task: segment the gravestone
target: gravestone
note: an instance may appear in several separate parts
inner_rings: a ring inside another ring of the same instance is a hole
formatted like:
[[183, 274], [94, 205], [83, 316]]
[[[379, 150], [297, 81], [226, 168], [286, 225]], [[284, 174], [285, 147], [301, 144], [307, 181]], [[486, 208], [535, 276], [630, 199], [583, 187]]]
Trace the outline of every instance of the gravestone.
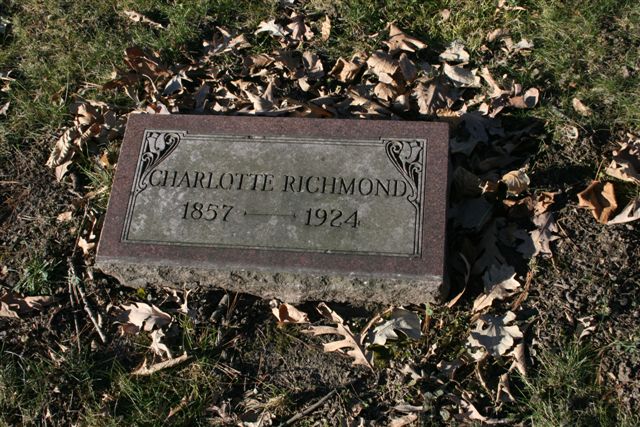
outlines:
[[447, 292], [444, 276], [445, 230], [448, 180], [448, 126], [442, 123], [288, 118], [158, 115], [132, 115], [129, 119], [97, 253], [97, 267], [129, 286], [214, 286], [292, 302], [307, 300], [370, 301], [399, 304], [427, 302]]

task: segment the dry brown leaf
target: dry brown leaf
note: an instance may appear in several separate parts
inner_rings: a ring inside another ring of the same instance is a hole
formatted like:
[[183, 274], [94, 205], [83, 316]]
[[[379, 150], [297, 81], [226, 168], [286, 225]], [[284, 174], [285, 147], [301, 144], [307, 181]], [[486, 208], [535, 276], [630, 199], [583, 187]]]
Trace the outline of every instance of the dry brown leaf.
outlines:
[[613, 183], [607, 182], [603, 184], [599, 181], [592, 181], [592, 183], [584, 190], [578, 194], [578, 206], [587, 208], [591, 210], [594, 217], [597, 221], [606, 225], [613, 212], [617, 209], [617, 204], [615, 196]]
[[58, 215], [56, 219], [57, 219], [58, 222], [67, 222], [71, 220], [73, 215], [73, 212], [71, 211], [67, 211]]
[[370, 58], [366, 62], [369, 69], [378, 77], [379, 81], [389, 84], [393, 84], [394, 82], [393, 76], [399, 68], [398, 62], [385, 52], [379, 50], [373, 53]]
[[235, 36], [225, 28], [221, 27], [216, 27], [216, 31], [213, 35], [211, 41], [204, 40], [202, 44], [205, 49], [204, 59], [207, 59], [212, 56], [221, 55], [221, 54], [251, 47], [251, 45], [247, 40], [244, 34], [242, 34]]
[[270, 303], [272, 313], [278, 320], [279, 324], [288, 324], [286, 323], [300, 324], [309, 323], [309, 319], [307, 314], [299, 310], [292, 305], [285, 303], [280, 302], [276, 300], [272, 300]]
[[309, 330], [304, 332], [313, 334], [315, 336], [330, 334], [343, 336], [345, 339], [324, 344], [323, 347], [325, 352], [344, 351], [354, 359], [351, 365], [363, 365], [373, 370], [372, 360], [371, 355], [366, 353], [364, 348], [357, 337], [349, 330], [348, 326], [338, 323], [336, 327], [328, 326], [311, 326]]
[[509, 325], [517, 317], [513, 312], [509, 311], [503, 316], [482, 315], [478, 320], [475, 327], [468, 338], [467, 343], [471, 349], [476, 349], [480, 348], [480, 350], [471, 350], [470, 352], [475, 359], [482, 359], [485, 351], [494, 356], [502, 356], [514, 345], [514, 339], [523, 338], [522, 333], [517, 325]]
[[640, 138], [633, 135], [629, 135], [629, 141], [622, 143], [620, 149], [614, 151], [612, 161], [606, 170], [606, 173], [618, 179], [634, 183], [640, 185]]
[[488, 43], [495, 41], [497, 38], [507, 34], [509, 32], [501, 28], [496, 28], [488, 33], [486, 36], [486, 39]]
[[443, 70], [445, 75], [458, 86], [464, 87], [468, 87], [477, 88], [481, 87], [481, 81], [480, 77], [476, 75], [476, 70], [469, 70], [461, 66], [452, 66], [446, 63], [443, 66]]
[[138, 333], [140, 330], [151, 331], [155, 328], [161, 328], [171, 323], [172, 319], [170, 315], [164, 312], [154, 305], [149, 305], [145, 303], [133, 303], [133, 304], [121, 306], [121, 312], [118, 317], [119, 323], [124, 323], [123, 328], [124, 332]]
[[152, 27], [159, 29], [164, 29], [166, 28], [162, 25], [137, 12], [129, 10], [124, 10], [124, 14], [132, 21], [146, 24], [150, 25]]
[[412, 424], [416, 421], [418, 420], [418, 415], [414, 413], [410, 414], [408, 414], [403, 416], [399, 418], [392, 419], [387, 426], [392, 427], [402, 427], [407, 426]]
[[304, 67], [306, 73], [309, 78], [316, 80], [321, 79], [324, 75], [324, 70], [323, 65], [318, 56], [318, 55], [309, 51], [305, 51], [302, 56], [302, 63]]
[[355, 79], [363, 65], [362, 57], [358, 55], [354, 55], [350, 61], [344, 60], [343, 58], [339, 58], [329, 74], [333, 76], [339, 80], [339, 81], [347, 83]]
[[494, 300], [502, 300], [513, 295], [520, 286], [520, 284], [515, 278], [516, 273], [513, 267], [502, 264], [500, 265], [493, 265], [483, 274], [484, 290], [485, 293], [476, 298], [473, 304], [473, 312], [476, 313], [486, 308], [491, 306]]
[[328, 320], [333, 322], [336, 323], [344, 323], [344, 322], [343, 318], [336, 313], [331, 309], [323, 302], [319, 304], [316, 308], [319, 313]]
[[521, 96], [511, 97], [509, 100], [509, 104], [513, 107], [521, 109], [532, 108], [536, 106], [538, 102], [539, 98], [539, 90], [535, 88], [530, 88]]
[[523, 377], [527, 376], [526, 360], [525, 353], [525, 345], [521, 342], [515, 346], [511, 352], [506, 355], [513, 357], [513, 362], [509, 370], [510, 371], [514, 368], [518, 370]]
[[259, 23], [258, 29], [253, 34], [258, 34], [262, 32], [265, 32], [271, 35], [279, 37], [286, 37], [286, 31], [281, 25], [276, 23], [274, 18], [268, 21], [263, 21]]
[[491, 89], [489, 96], [492, 98], [498, 98], [503, 95], [508, 93], [508, 91], [501, 88], [496, 82], [487, 67], [483, 67], [480, 72], [480, 76], [484, 79]]
[[400, 56], [398, 62], [399, 67], [404, 80], [410, 83], [417, 77], [417, 70], [413, 62], [409, 58], [407, 54], [403, 52]]
[[70, 160], [74, 154], [78, 144], [77, 142], [82, 135], [80, 130], [76, 127], [72, 127], [65, 130], [62, 136], [58, 139], [46, 164], [48, 167], [55, 168]]
[[389, 319], [379, 325], [370, 333], [371, 337], [370, 341], [372, 344], [385, 345], [387, 340], [397, 340], [398, 336], [395, 331], [400, 331], [406, 335], [409, 339], [418, 340], [421, 338], [421, 321], [418, 315], [412, 311], [401, 308], [397, 308], [392, 311]]
[[634, 221], [640, 219], [640, 197], [636, 197], [635, 199], [630, 202], [622, 211], [607, 223], [609, 225], [620, 224], [629, 222]]
[[540, 192], [536, 197], [534, 207], [534, 212], [535, 216], [540, 215], [548, 211], [549, 207], [555, 202], [555, 197], [561, 193], [557, 192]]
[[591, 116], [592, 112], [590, 108], [584, 104], [581, 100], [577, 98], [573, 98], [572, 101], [572, 105], [575, 111], [579, 113], [580, 115], [585, 116]]
[[464, 44], [459, 41], [454, 41], [448, 46], [446, 50], [439, 55], [439, 60], [443, 62], [461, 63], [465, 63], [469, 61], [470, 57], [469, 53], [465, 49]]
[[[531, 242], [526, 241], [518, 247], [518, 250], [526, 256], [534, 256], [539, 254], [548, 255], [552, 255], [550, 243], [560, 238], [556, 234], [558, 230], [553, 214], [548, 212], [547, 212], [534, 216], [533, 221], [537, 228], [530, 232]], [[533, 248], [532, 250], [528, 248], [533, 243]]]
[[331, 29], [331, 21], [329, 17], [330, 16], [325, 16], [325, 18], [322, 23], [321, 28], [321, 38], [323, 41], [327, 41], [330, 37]]
[[22, 314], [26, 314], [35, 310], [41, 310], [42, 308], [55, 302], [55, 298], [51, 296], [32, 296], [22, 297], [17, 294], [10, 291], [4, 291], [0, 296], [0, 317], [18, 318]]
[[426, 48], [428, 46], [421, 41], [408, 35], [403, 32], [394, 24], [389, 24], [389, 40], [383, 43], [387, 45], [389, 49], [389, 53], [392, 55], [400, 51], [414, 52], [417, 50]]
[[510, 194], [517, 195], [527, 190], [530, 183], [530, 180], [523, 168], [506, 173], [500, 180], [507, 185], [507, 189]]
[[311, 39], [314, 35], [310, 27], [305, 24], [304, 19], [304, 15], [293, 12], [290, 18], [292, 22], [287, 25], [288, 30], [290, 31], [290, 35], [293, 40], [302, 41]]
[[10, 106], [10, 101], [7, 101], [0, 109], [0, 115], [5, 116], [7, 116], [8, 110]]
[[161, 357], [166, 353], [167, 358], [172, 359], [173, 357], [169, 348], [161, 341], [165, 334], [162, 330], [158, 329], [151, 332], [152, 344], [151, 342], [150, 348], [155, 354]]
[[79, 246], [82, 250], [85, 256], [90, 254], [93, 249], [95, 248], [96, 244], [95, 242], [88, 242], [84, 237], [80, 237], [78, 240], [78, 248]]

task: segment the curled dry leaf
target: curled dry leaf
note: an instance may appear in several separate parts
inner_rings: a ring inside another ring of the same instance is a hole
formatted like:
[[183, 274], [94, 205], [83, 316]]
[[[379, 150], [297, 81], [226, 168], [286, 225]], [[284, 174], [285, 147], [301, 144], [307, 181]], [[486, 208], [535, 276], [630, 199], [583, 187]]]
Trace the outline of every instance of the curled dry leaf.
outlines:
[[587, 208], [591, 210], [594, 217], [597, 221], [603, 224], [607, 224], [611, 215], [617, 208], [617, 204], [615, 196], [613, 184], [609, 182], [603, 183], [599, 181], [592, 181], [592, 183], [584, 190], [578, 194], [579, 206]]
[[462, 66], [452, 66], [446, 63], [443, 66], [443, 71], [446, 76], [454, 82], [457, 86], [477, 88], [481, 87], [481, 81], [480, 77], [476, 75], [476, 70], [471, 70], [467, 69]]
[[510, 194], [517, 195], [527, 190], [530, 183], [530, 180], [523, 168], [517, 170], [511, 171], [505, 174], [501, 179], [507, 186], [507, 190]]
[[403, 32], [394, 24], [389, 24], [389, 40], [384, 43], [388, 46], [390, 55], [392, 55], [400, 51], [414, 52], [417, 50], [426, 48], [427, 45], [421, 41], [408, 35]]
[[385, 345], [388, 339], [397, 340], [398, 336], [395, 331], [399, 331], [403, 333], [410, 339], [417, 340], [421, 338], [421, 321], [418, 315], [411, 311], [401, 308], [397, 308], [393, 310], [389, 319], [375, 328], [372, 332], [372, 344]]
[[461, 63], [465, 63], [469, 61], [470, 57], [469, 53], [465, 49], [464, 44], [459, 41], [454, 41], [448, 46], [446, 50], [439, 55], [439, 60], [443, 62]]
[[513, 295], [520, 286], [520, 284], [515, 278], [516, 273], [513, 267], [502, 264], [500, 265], [493, 265], [483, 274], [484, 290], [484, 294], [479, 296], [473, 303], [473, 312], [479, 312], [486, 308], [491, 306], [494, 300], [502, 300]]
[[323, 41], [327, 41], [330, 37], [331, 29], [331, 21], [329, 17], [330, 16], [325, 16], [325, 18], [322, 23], [321, 28], [321, 38]]
[[363, 61], [361, 55], [354, 55], [350, 61], [347, 61], [342, 58], [339, 58], [329, 74], [333, 76], [339, 80], [339, 81], [347, 83], [355, 79], [355, 78], [361, 69], [363, 65]]
[[161, 328], [171, 323], [172, 317], [155, 306], [144, 303], [133, 303], [133, 304], [121, 306], [121, 312], [118, 317], [118, 321], [123, 323], [123, 332], [132, 333], [138, 333], [140, 330], [151, 331], [155, 328]]
[[521, 96], [513, 97], [509, 99], [509, 104], [513, 107], [521, 109], [532, 108], [536, 106], [538, 102], [539, 98], [539, 90], [536, 88], [530, 88]]
[[640, 197], [637, 197], [629, 203], [622, 211], [607, 223], [609, 225], [620, 224], [629, 222], [634, 221], [640, 219]]
[[629, 137], [629, 141], [621, 144], [621, 148], [613, 152], [613, 157], [612, 161], [606, 170], [607, 174], [621, 180], [631, 182], [640, 185], [640, 138], [630, 135]]
[[584, 104], [581, 100], [577, 98], [573, 98], [572, 103], [573, 109], [581, 115], [586, 117], [587, 116], [591, 116], [592, 112], [590, 108]]
[[56, 218], [58, 222], [67, 222], [71, 220], [73, 216], [73, 212], [71, 211], [67, 211], [58, 215]]
[[272, 313], [278, 320], [280, 324], [292, 323], [297, 324], [309, 323], [308, 315], [294, 307], [294, 306], [287, 303], [283, 303], [273, 299], [270, 303]]
[[509, 325], [517, 317], [513, 312], [509, 311], [503, 316], [484, 315], [479, 318], [474, 329], [468, 338], [467, 343], [471, 349], [481, 349], [474, 351], [469, 351], [475, 359], [482, 359], [485, 351], [494, 356], [500, 356], [505, 354], [514, 344], [514, 339], [518, 339], [523, 337], [522, 333], [517, 325]]
[[389, 84], [395, 83], [394, 82], [393, 76], [399, 68], [398, 62], [385, 52], [379, 50], [379, 51], [374, 52], [366, 62], [370, 71], [376, 75], [381, 82]]

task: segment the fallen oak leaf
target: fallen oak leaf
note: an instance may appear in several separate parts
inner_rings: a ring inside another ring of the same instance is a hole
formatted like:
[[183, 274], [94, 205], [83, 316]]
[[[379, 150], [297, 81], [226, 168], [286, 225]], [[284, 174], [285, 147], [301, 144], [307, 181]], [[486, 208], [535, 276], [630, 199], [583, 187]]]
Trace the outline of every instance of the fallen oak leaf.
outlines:
[[610, 216], [617, 208], [617, 204], [615, 196], [613, 183], [608, 182], [604, 183], [594, 180], [587, 188], [578, 194], [578, 206], [587, 208], [591, 210], [594, 217], [597, 221], [603, 224], [607, 224]]
[[629, 135], [629, 141], [621, 144], [620, 149], [613, 151], [613, 158], [610, 164], [606, 169], [607, 174], [621, 180], [631, 182], [636, 184], [640, 184], [640, 139], [632, 135]]
[[475, 327], [471, 332], [468, 338], [467, 343], [470, 348], [470, 354], [477, 360], [484, 358], [485, 351], [495, 357], [504, 355], [514, 344], [514, 339], [518, 339], [524, 336], [517, 325], [509, 325], [517, 317], [513, 312], [509, 311], [503, 316], [482, 315], [477, 321]]
[[397, 308], [392, 311], [390, 319], [379, 325], [371, 332], [372, 336], [371, 343], [379, 345], [385, 345], [388, 339], [397, 340], [398, 336], [395, 331], [399, 331], [406, 335], [409, 339], [418, 340], [421, 338], [421, 321], [418, 315], [411, 311], [401, 308]]
[[640, 197], [636, 197], [635, 199], [630, 202], [622, 211], [607, 223], [607, 225], [621, 224], [633, 221], [640, 219]]
[[281, 25], [276, 23], [274, 18], [268, 21], [263, 21], [259, 23], [258, 28], [253, 34], [258, 34], [262, 32], [265, 32], [271, 35], [281, 37], [285, 37], [286, 33], [285, 29]]
[[347, 83], [355, 79], [355, 78], [360, 71], [363, 65], [363, 56], [356, 54], [348, 61], [342, 58], [339, 58], [334, 66], [329, 73], [329, 74], [333, 76], [342, 82]]
[[312, 326], [304, 333], [309, 333], [315, 336], [330, 334], [343, 336], [343, 340], [323, 344], [324, 352], [346, 351], [346, 353], [354, 359], [351, 365], [362, 365], [367, 367], [373, 371], [373, 367], [371, 355], [366, 353], [363, 347], [356, 336], [349, 330], [348, 326], [338, 323], [336, 327], [328, 326]]
[[120, 314], [118, 317], [118, 322], [127, 324], [123, 329], [124, 332], [131, 332], [136, 333], [142, 330], [151, 331], [156, 327], [161, 328], [171, 323], [172, 317], [155, 306], [144, 303], [135, 303], [128, 305], [122, 305]]
[[9, 291], [0, 294], [0, 317], [19, 318], [19, 314], [26, 314], [32, 311], [40, 311], [42, 308], [55, 302], [55, 298], [52, 296], [32, 296], [22, 297]]
[[[542, 214], [534, 216], [533, 221], [536, 226], [536, 228], [529, 233], [531, 241], [526, 241], [518, 247], [518, 251], [528, 257], [532, 257], [539, 254], [548, 255], [552, 255], [552, 252], [550, 244], [561, 237], [556, 234], [559, 231], [552, 213], [546, 212]], [[529, 249], [531, 244], [533, 244], [533, 250]]]
[[473, 312], [476, 313], [486, 308], [491, 306], [494, 300], [502, 300], [512, 296], [521, 285], [515, 278], [516, 274], [514, 268], [508, 265], [501, 264], [499, 265], [493, 265], [483, 274], [484, 289], [485, 293], [477, 298], [473, 304]]
[[174, 358], [173, 357], [169, 348], [161, 341], [165, 334], [161, 329], [156, 329], [158, 330], [152, 331], [150, 335], [152, 339], [152, 342], [149, 348], [157, 355], [161, 357], [164, 353], [170, 359]]

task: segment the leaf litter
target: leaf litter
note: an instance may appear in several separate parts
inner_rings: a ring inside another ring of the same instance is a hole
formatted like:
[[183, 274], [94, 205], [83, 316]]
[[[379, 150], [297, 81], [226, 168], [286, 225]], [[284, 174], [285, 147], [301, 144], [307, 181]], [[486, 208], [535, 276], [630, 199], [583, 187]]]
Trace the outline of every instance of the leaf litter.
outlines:
[[[507, 210], [513, 210], [527, 194], [530, 181], [525, 172], [526, 149], [533, 127], [523, 130], [505, 130], [499, 115], [513, 109], [532, 108], [539, 104], [540, 91], [534, 87], [524, 91], [515, 83], [497, 83], [488, 67], [473, 67], [474, 60], [461, 42], [454, 42], [437, 55], [439, 62], [427, 64], [418, 53], [429, 48], [426, 43], [405, 33], [393, 23], [388, 26], [385, 47], [371, 53], [359, 52], [348, 59], [338, 58], [335, 62], [302, 47], [315, 38], [330, 40], [332, 21], [327, 15], [321, 23], [313, 23], [307, 16], [293, 12], [286, 17], [261, 21], [253, 35], [238, 34], [218, 26], [211, 39], [203, 41], [202, 55], [184, 64], [164, 65], [160, 54], [132, 47], [125, 50], [125, 69], [117, 69], [102, 89], [121, 91], [135, 102], [136, 107], [129, 110], [79, 98], [70, 109], [77, 119], [60, 136], [46, 165], [56, 169], [57, 180], [63, 180], [88, 145], [106, 144], [121, 138], [128, 114], [166, 114], [179, 113], [285, 115], [303, 117], [375, 118], [444, 120], [450, 123], [455, 168], [465, 174], [464, 192], [453, 196], [470, 218], [481, 217], [481, 221], [464, 220], [467, 238], [478, 242], [473, 251], [455, 247], [467, 262], [466, 284], [470, 277], [484, 277], [485, 289], [476, 301], [474, 311], [493, 309], [493, 301], [512, 298], [520, 285], [502, 253], [506, 246], [499, 239], [509, 226], [497, 213], [496, 203], [507, 197], [517, 202]], [[414, 309], [395, 308], [390, 316], [366, 335], [354, 333], [342, 318], [323, 303], [317, 309], [333, 326], [313, 325], [307, 330], [313, 336], [336, 335], [342, 339], [323, 344], [325, 352], [343, 352], [351, 357], [353, 363], [374, 370], [374, 357], [369, 345], [387, 346], [401, 334], [414, 341], [421, 338], [420, 320]], [[123, 331], [151, 333], [153, 353], [173, 360], [171, 351], [163, 341], [166, 330], [173, 321], [171, 316], [154, 305], [135, 303], [123, 306], [119, 317]], [[469, 337], [469, 343], [493, 356], [507, 356], [506, 352], [521, 335], [509, 311], [505, 316], [482, 315]], [[279, 323], [303, 324], [309, 322], [307, 314], [286, 303], [276, 302], [271, 309]], [[539, 248], [533, 254], [549, 252], [555, 229], [534, 220]], [[273, 37], [281, 47], [270, 53], [244, 54], [252, 45], [252, 38]], [[509, 55], [534, 48], [526, 39], [516, 44], [504, 37], [505, 49]], [[88, 256], [96, 249], [89, 244], [81, 243], [81, 248]], [[153, 370], [144, 363], [140, 372]], [[476, 201], [465, 206], [470, 195]], [[506, 186], [506, 194], [500, 194], [501, 185]], [[223, 56], [232, 62], [218, 61]]]

